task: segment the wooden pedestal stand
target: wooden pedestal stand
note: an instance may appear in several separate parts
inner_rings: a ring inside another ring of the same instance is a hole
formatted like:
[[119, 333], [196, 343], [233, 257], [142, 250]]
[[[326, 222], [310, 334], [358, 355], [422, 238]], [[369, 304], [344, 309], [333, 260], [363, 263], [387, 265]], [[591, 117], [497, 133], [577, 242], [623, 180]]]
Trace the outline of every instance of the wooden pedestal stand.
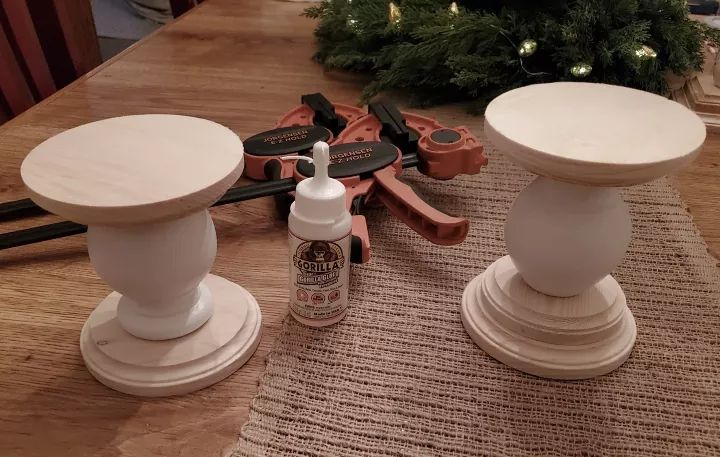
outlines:
[[485, 130], [490, 141], [500, 150], [522, 166], [540, 176], [519, 194], [508, 216], [505, 235], [509, 255], [496, 261], [466, 287], [462, 302], [462, 320], [471, 338], [491, 356], [515, 368], [538, 376], [563, 379], [589, 378], [609, 372], [623, 363], [631, 352], [636, 336], [636, 325], [620, 286], [610, 273], [622, 260], [631, 236], [631, 222], [628, 210], [617, 188], [644, 183], [677, 169], [693, 159], [705, 140], [705, 126], [695, 114], [678, 104], [659, 96], [622, 87], [587, 83], [555, 83], [530, 86], [508, 92], [495, 99], [487, 108]]
[[77, 127], [51, 138], [34, 149], [23, 162], [21, 172], [33, 200], [44, 209], [88, 226], [88, 252], [98, 274], [116, 291], [101, 301], [82, 329], [80, 340], [82, 354], [89, 371], [103, 384], [126, 393], [144, 396], [163, 396], [187, 393], [210, 385], [228, 376], [248, 360], [260, 342], [261, 316], [257, 302], [243, 287], [209, 273], [216, 254], [216, 233], [207, 209], [239, 178], [243, 168], [243, 144], [232, 131], [214, 122], [190, 117], [170, 115], [141, 115], [108, 119]]
[[670, 81], [671, 89], [671, 95], [674, 100], [694, 111], [703, 121], [711, 131], [720, 131], [720, 87], [715, 86], [714, 77], [714, 69], [717, 50], [713, 49], [708, 46], [705, 53], [705, 61], [703, 71], [694, 74], [682, 84], [676, 84], [677, 76]]

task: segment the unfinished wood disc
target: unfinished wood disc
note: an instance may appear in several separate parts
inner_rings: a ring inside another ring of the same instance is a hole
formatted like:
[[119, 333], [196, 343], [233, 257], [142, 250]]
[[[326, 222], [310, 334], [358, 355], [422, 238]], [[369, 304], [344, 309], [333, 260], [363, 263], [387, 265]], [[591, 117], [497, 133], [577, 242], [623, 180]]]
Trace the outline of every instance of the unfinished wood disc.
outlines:
[[525, 168], [537, 174], [573, 183], [617, 187], [643, 183], [660, 177], [691, 161], [699, 151], [705, 139], [706, 129], [701, 119], [693, 112], [673, 101], [651, 93], [619, 86], [591, 83], [560, 82], [532, 85], [506, 92], [495, 99], [488, 105], [485, 115], [485, 131], [490, 141], [500, 150]]
[[172, 219], [207, 208], [223, 194], [239, 177], [243, 168], [243, 146], [237, 135], [229, 129], [209, 120], [179, 115], [147, 114], [112, 118], [90, 123], [68, 130], [48, 139], [31, 151], [22, 164], [21, 175], [33, 200], [48, 211], [79, 223], [118, 226]]
[[122, 296], [116, 292], [111, 293], [92, 313], [82, 329], [80, 340], [81, 351], [87, 367], [94, 377], [110, 388], [133, 395], [154, 397], [185, 394], [212, 385], [233, 373], [251, 357], [260, 341], [261, 327], [261, 316], [259, 307], [253, 296], [241, 286], [214, 275], [208, 275], [202, 282], [210, 291], [214, 305], [214, 314], [201, 328], [183, 337], [167, 340], [154, 341], [138, 338], [123, 330], [117, 319], [117, 304]]
[[494, 358], [514, 368], [537, 376], [560, 379], [584, 379], [608, 373], [621, 365], [631, 353], [636, 337], [636, 323], [626, 303], [624, 293], [616, 281], [609, 275], [579, 295], [566, 298], [548, 296], [529, 287], [519, 275], [510, 257], [506, 256], [495, 262], [483, 273], [469, 283], [463, 295], [461, 313], [463, 324], [474, 342]]

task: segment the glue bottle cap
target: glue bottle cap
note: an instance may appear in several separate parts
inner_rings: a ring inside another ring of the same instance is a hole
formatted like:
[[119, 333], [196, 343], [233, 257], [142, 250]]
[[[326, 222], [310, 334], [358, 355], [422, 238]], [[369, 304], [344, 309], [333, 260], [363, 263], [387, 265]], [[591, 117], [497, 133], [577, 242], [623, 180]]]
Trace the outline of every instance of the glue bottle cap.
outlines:
[[294, 207], [295, 214], [304, 219], [333, 221], [343, 216], [346, 211], [346, 188], [340, 181], [329, 177], [328, 170], [330, 164], [329, 145], [324, 142], [318, 142], [313, 145], [312, 159], [305, 157], [298, 157], [298, 159], [311, 161], [314, 166], [314, 177], [302, 180], [297, 186]]

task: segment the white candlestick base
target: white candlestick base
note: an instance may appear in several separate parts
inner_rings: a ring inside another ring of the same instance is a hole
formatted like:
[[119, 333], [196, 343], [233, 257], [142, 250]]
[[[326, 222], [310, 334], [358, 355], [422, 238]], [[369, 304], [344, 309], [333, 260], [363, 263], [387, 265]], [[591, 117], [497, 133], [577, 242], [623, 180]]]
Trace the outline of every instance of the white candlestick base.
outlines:
[[705, 138], [705, 127], [697, 116], [677, 104], [662, 97], [637, 90], [612, 85], [562, 82], [527, 86], [504, 93], [489, 104], [485, 113], [485, 132], [492, 143], [517, 163], [539, 176], [519, 194], [507, 216], [505, 239], [509, 255], [498, 260], [468, 284], [462, 299], [461, 314], [463, 323], [472, 340], [490, 355], [512, 367], [538, 376], [559, 379], [584, 379], [605, 374], [620, 366], [629, 356], [637, 335], [636, 325], [621, 287], [610, 274], [621, 262], [631, 239], [631, 219], [618, 187], [640, 184], [657, 178], [691, 161], [699, 151]]
[[96, 379], [110, 388], [133, 395], [153, 397], [185, 394], [211, 385], [229, 376], [251, 357], [260, 341], [261, 327], [260, 309], [254, 297], [242, 287], [215, 275], [208, 275], [201, 283], [211, 291], [214, 307], [214, 314], [203, 326], [191, 333], [176, 339], [155, 341], [138, 338], [124, 330], [117, 319], [117, 304], [122, 296], [115, 291], [102, 301], [90, 316], [82, 330], [80, 340], [81, 351], [87, 368]]
[[241, 175], [243, 168], [243, 144], [234, 132], [212, 121], [178, 115], [140, 115], [106, 119], [67, 130], [45, 141], [28, 154], [20, 171], [33, 199], [44, 209], [88, 226], [88, 253], [97, 272], [114, 291], [100, 303], [82, 328], [80, 342], [82, 356], [91, 374], [108, 387], [130, 394], [144, 396], [169, 396], [192, 392], [224, 379], [247, 361], [260, 343], [261, 312], [253, 296], [240, 286], [209, 273], [216, 256], [217, 242], [214, 224], [207, 210]]
[[540, 293], [529, 287], [519, 275], [510, 257], [506, 256], [495, 262], [483, 273], [470, 282], [463, 295], [461, 313], [463, 324], [474, 342], [494, 358], [514, 368], [538, 376], [559, 379], [583, 379], [605, 374], [620, 366], [629, 356], [636, 338], [636, 323], [626, 304], [625, 295], [616, 281], [609, 275], [579, 295], [565, 298], [555, 297]]

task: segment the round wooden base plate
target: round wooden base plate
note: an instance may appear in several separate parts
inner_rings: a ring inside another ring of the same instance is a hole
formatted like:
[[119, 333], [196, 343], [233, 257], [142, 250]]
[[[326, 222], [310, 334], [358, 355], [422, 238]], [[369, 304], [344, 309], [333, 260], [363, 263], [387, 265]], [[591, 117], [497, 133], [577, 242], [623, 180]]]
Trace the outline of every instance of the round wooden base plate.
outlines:
[[494, 262], [484, 273], [470, 281], [463, 294], [461, 316], [465, 328], [475, 343], [494, 358], [514, 368], [537, 376], [559, 379], [584, 379], [608, 373], [621, 365], [629, 356], [636, 338], [636, 325], [619, 284], [609, 275], [578, 296], [562, 298], [545, 295], [529, 287], [519, 275], [509, 255]]
[[253, 296], [241, 286], [214, 275], [209, 275], [201, 282], [210, 289], [214, 306], [214, 314], [203, 326], [188, 335], [170, 340], [154, 341], [137, 338], [120, 327], [117, 317], [117, 304], [121, 297], [120, 293], [114, 292], [104, 299], [92, 313], [82, 329], [80, 340], [81, 351], [87, 368], [96, 379], [111, 388], [129, 394], [143, 396], [165, 396], [185, 394], [212, 385], [233, 373], [251, 357], [259, 344], [261, 331], [261, 316], [259, 307]]

